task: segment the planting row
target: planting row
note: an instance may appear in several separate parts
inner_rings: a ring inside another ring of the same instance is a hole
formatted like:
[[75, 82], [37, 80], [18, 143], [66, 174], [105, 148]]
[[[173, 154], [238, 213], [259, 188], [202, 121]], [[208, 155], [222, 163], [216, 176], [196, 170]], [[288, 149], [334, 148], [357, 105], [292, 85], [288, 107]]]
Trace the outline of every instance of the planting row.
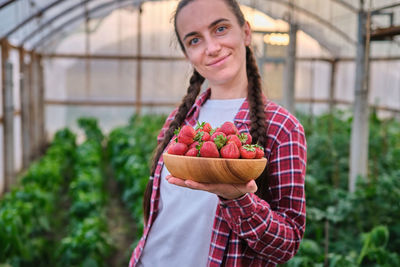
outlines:
[[82, 144], [77, 147], [75, 141], [75, 135], [67, 129], [58, 132], [46, 153], [38, 162], [32, 164], [17, 186], [0, 201], [0, 265], [13, 266], [106, 266], [106, 260], [112, 250], [112, 244], [108, 230], [105, 212], [105, 205], [108, 198], [102, 168], [104, 161], [103, 154], [103, 136], [94, 119], [84, 118], [78, 121], [79, 126], [85, 131], [86, 139]]
[[52, 233], [54, 233], [55, 219], [55, 214], [59, 205], [59, 198], [66, 180], [63, 178], [69, 176], [72, 165], [71, 160], [75, 151], [75, 135], [68, 130], [60, 130], [56, 135], [51, 145], [44, 156], [38, 161], [32, 164], [22, 178], [19, 186], [14, 188], [8, 193], [4, 197], [0, 202], [0, 263], [7, 263], [13, 266], [25, 266], [34, 265], [39, 266], [45, 262], [51, 262], [52, 249], [54, 240], [52, 240]]
[[156, 146], [157, 135], [159, 132], [165, 119], [165, 116], [133, 116], [127, 126], [114, 129], [109, 135], [108, 148], [111, 166], [114, 174], [122, 190], [122, 199], [126, 206], [129, 210], [136, 224], [136, 242], [140, 237], [143, 230], [143, 216], [142, 201], [145, 188], [149, 178], [149, 166], [153, 150]]
[[[103, 159], [108, 159], [122, 192], [121, 197], [136, 223], [136, 239], [140, 238], [143, 227], [142, 214], [142, 197], [149, 175], [149, 165], [156, 143], [157, 135], [164, 121], [165, 116], [134, 116], [127, 126], [114, 129], [109, 135], [107, 144], [95, 120], [80, 120], [80, 126], [85, 129], [87, 140], [76, 148], [74, 134], [67, 130], [58, 132], [45, 156], [39, 161], [33, 164], [23, 176], [20, 185], [4, 196], [0, 203], [0, 263], [7, 263], [12, 266], [104, 266], [107, 257], [113, 250], [103, 210], [108, 198], [101, 166], [109, 164]], [[308, 149], [308, 165], [306, 181], [307, 213], [307, 228], [299, 252], [286, 266], [400, 266], [400, 180], [400, 122], [393, 120], [381, 120], [373, 113], [370, 121], [369, 176], [359, 179], [355, 193], [348, 193], [347, 184], [351, 117], [344, 113], [338, 112], [333, 115], [314, 117], [299, 116], [306, 130]], [[59, 231], [59, 218], [68, 218], [68, 227]], [[59, 215], [59, 207], [66, 207], [66, 216]], [[107, 145], [108, 156], [104, 157], [103, 148]], [[63, 235], [57, 236], [57, 231]]]
[[79, 126], [85, 131], [86, 139], [82, 144], [77, 147], [76, 153], [75, 174], [70, 184], [68, 193], [70, 200], [68, 233], [61, 241], [57, 252], [58, 266], [106, 266], [105, 260], [110, 254], [112, 250], [112, 244], [107, 225], [107, 219], [105, 215], [105, 207], [108, 195], [105, 189], [105, 181], [102, 169], [103, 163], [103, 135], [97, 126], [97, 122], [93, 119], [80, 119], [78, 122]]

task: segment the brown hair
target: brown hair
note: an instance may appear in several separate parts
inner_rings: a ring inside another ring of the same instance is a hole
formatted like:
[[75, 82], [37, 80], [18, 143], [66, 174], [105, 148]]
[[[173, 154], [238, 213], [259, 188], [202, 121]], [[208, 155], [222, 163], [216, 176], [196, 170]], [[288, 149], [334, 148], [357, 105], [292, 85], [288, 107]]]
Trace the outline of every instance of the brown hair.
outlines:
[[[250, 133], [252, 137], [253, 143], [257, 143], [265, 148], [267, 138], [266, 133], [266, 126], [264, 108], [264, 104], [262, 98], [262, 93], [261, 80], [256, 62], [253, 54], [250, 48], [246, 46], [246, 68], [248, 80], [248, 92], [247, 99], [249, 104], [251, 125], [250, 126]], [[190, 84], [174, 118], [166, 132], [163, 139], [157, 147], [153, 158], [151, 170], [151, 176], [154, 176], [158, 161], [161, 155], [173, 136], [175, 129], [181, 126], [184, 121], [189, 110], [193, 105], [200, 92], [201, 86], [205, 79], [195, 69], [190, 80]], [[144, 212], [144, 220], [146, 225], [149, 217], [153, 180], [151, 179], [148, 183], [145, 191], [143, 204]], [[241, 27], [245, 24], [244, 16], [238, 4], [235, 0], [223, 0], [232, 11]], [[176, 19], [179, 12], [187, 5], [196, 0], [181, 0], [178, 5], [174, 17], [174, 22], [175, 32], [181, 48], [185, 53], [184, 46], [180, 38], [177, 28]], [[256, 194], [264, 198], [262, 194], [264, 186], [261, 177], [256, 180], [259, 188]]]

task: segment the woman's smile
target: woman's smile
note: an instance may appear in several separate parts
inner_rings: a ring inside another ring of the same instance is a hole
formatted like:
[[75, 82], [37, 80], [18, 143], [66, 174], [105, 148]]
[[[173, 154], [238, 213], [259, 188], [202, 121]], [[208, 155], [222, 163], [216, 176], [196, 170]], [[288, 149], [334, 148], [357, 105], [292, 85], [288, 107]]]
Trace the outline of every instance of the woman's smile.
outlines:
[[222, 65], [227, 61], [231, 54], [226, 54], [228, 55], [222, 56], [214, 60], [209, 63], [206, 63], [206, 66], [211, 67], [218, 67]]

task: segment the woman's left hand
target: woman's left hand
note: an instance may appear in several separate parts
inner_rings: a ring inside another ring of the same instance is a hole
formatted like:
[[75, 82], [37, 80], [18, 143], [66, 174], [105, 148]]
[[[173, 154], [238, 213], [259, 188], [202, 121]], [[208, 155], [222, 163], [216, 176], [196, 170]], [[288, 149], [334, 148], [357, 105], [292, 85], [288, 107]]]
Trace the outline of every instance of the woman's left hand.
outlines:
[[228, 199], [235, 199], [240, 197], [247, 193], [253, 193], [257, 191], [257, 186], [254, 180], [252, 180], [245, 184], [219, 184], [205, 183], [201, 183], [191, 180], [185, 180], [168, 175], [165, 179], [171, 184], [172, 184], [192, 189], [197, 190], [201, 190], [210, 192], [215, 194], [223, 198]]

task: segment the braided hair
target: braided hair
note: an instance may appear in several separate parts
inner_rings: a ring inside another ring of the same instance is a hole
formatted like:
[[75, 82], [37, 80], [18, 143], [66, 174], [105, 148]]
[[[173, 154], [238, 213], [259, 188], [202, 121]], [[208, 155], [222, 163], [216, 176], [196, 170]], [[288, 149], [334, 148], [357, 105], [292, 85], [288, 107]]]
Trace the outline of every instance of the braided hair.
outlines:
[[[267, 139], [266, 132], [266, 124], [262, 94], [261, 78], [259, 72], [252, 50], [246, 46], [246, 69], [248, 81], [248, 90], [247, 99], [249, 104], [251, 125], [250, 126], [250, 133], [252, 137], [253, 143], [257, 143], [265, 148]], [[187, 92], [183, 99], [173, 120], [170, 124], [164, 135], [163, 139], [156, 148], [152, 162], [151, 173], [153, 177], [160, 157], [167, 146], [174, 134], [174, 130], [182, 125], [186, 117], [188, 112], [193, 105], [200, 92], [201, 86], [205, 79], [194, 69]], [[151, 197], [153, 185], [153, 179], [150, 179], [145, 190], [143, 205], [144, 213], [144, 220], [146, 224], [149, 218]], [[231, 10], [237, 19], [240, 26], [245, 24], [244, 16], [236, 0], [223, 0]], [[177, 29], [176, 18], [181, 9], [195, 0], [181, 0], [178, 4], [174, 17], [175, 32], [181, 48], [185, 52], [184, 46], [179, 36]], [[257, 195], [264, 198], [263, 194], [266, 182], [262, 177], [256, 180], [258, 188]]]

